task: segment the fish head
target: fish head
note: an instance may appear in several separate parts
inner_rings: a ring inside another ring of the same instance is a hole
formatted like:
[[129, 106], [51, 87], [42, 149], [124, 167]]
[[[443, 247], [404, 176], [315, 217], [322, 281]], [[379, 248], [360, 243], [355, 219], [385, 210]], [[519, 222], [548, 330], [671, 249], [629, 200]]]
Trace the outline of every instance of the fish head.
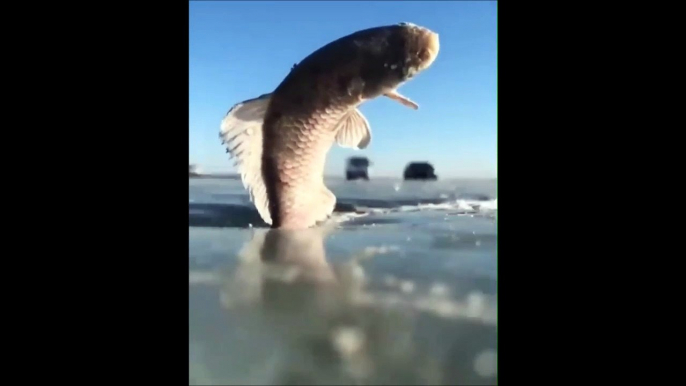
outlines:
[[426, 69], [435, 61], [439, 51], [439, 38], [438, 34], [426, 28], [409, 23], [401, 23], [367, 30], [355, 40], [364, 58], [361, 62], [360, 74], [365, 86], [365, 98], [373, 98], [396, 88]]
[[406, 69], [405, 80], [409, 79], [418, 73], [429, 67], [435, 60], [438, 54], [440, 47], [439, 38], [438, 34], [426, 28], [409, 23], [399, 23], [396, 29], [402, 37], [404, 41]]

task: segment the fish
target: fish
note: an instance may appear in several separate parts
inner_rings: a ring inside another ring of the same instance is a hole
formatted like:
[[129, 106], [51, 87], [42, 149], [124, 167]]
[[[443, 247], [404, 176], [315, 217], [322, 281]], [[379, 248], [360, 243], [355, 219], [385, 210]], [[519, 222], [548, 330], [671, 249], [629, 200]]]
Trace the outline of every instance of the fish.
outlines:
[[344, 148], [363, 149], [368, 147], [372, 138], [370, 124], [358, 108], [361, 104], [381, 96], [387, 97], [411, 109], [419, 109], [418, 104], [398, 92], [398, 88], [434, 63], [440, 47], [438, 34], [430, 29], [410, 23], [405, 22], [360, 30], [333, 41], [321, 47], [296, 64], [273, 91], [235, 104], [229, 110], [221, 122], [219, 137], [231, 157], [252, 202], [263, 221], [272, 228], [289, 229], [303, 229], [313, 227], [329, 218], [336, 204], [336, 197], [324, 184], [324, 170], [327, 154], [334, 144]]

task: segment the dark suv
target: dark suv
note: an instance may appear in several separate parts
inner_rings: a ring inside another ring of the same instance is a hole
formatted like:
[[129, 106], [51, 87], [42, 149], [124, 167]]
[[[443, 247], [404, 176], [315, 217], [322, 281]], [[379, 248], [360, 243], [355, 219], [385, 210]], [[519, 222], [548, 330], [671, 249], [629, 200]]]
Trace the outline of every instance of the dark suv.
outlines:
[[434, 168], [430, 163], [426, 162], [413, 162], [408, 164], [404, 171], [404, 180], [437, 180], [437, 177], [435, 173]]
[[354, 180], [358, 179], [369, 180], [368, 169], [371, 163], [366, 157], [352, 157], [348, 159], [346, 169], [346, 180]]

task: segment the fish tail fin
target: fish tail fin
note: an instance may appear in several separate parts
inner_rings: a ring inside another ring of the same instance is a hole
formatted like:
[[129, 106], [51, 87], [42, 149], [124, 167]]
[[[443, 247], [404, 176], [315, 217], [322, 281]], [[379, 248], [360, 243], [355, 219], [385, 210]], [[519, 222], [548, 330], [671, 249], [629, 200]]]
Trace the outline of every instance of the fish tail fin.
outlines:
[[252, 202], [263, 220], [268, 224], [272, 224], [269, 201], [262, 170], [263, 134], [263, 123], [271, 98], [271, 94], [264, 94], [258, 97], [238, 103], [231, 108], [221, 123], [220, 137], [227, 150], [235, 161], [235, 166], [240, 174], [243, 185], [248, 191]]

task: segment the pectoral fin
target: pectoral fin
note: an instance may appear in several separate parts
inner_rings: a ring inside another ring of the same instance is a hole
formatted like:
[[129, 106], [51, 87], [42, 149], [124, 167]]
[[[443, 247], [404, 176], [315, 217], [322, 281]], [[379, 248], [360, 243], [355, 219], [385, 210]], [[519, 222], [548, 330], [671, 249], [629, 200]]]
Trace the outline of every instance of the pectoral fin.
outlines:
[[384, 94], [384, 97], [385, 96], [402, 104], [406, 106], [407, 107], [417, 110], [419, 107], [416, 103], [412, 101], [408, 98], [400, 94], [397, 91], [393, 90]]

